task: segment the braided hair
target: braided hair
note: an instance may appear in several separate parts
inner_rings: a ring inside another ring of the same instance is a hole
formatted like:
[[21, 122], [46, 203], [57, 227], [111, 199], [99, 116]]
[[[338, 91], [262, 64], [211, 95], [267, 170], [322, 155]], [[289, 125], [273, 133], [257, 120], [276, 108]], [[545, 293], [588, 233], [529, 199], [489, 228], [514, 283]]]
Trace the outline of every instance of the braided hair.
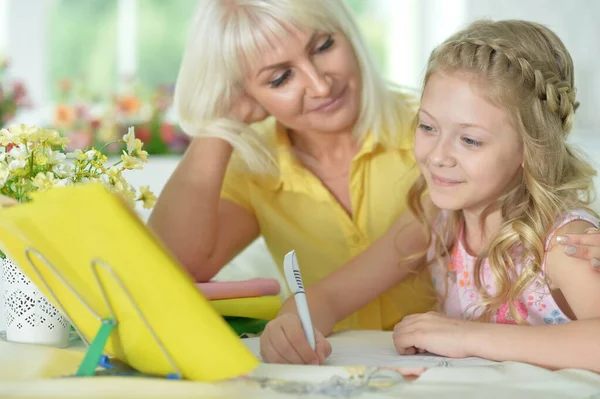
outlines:
[[[477, 87], [484, 96], [507, 111], [516, 130], [520, 133], [524, 150], [524, 163], [519, 183], [482, 214], [482, 224], [487, 215], [495, 209], [501, 210], [504, 221], [499, 231], [477, 259], [475, 270], [475, 285], [482, 297], [480, 319], [490, 321], [502, 305], [508, 304], [511, 316], [517, 323], [526, 323], [516, 308], [516, 297], [539, 276], [544, 257], [544, 240], [558, 215], [568, 209], [587, 207], [593, 199], [593, 178], [596, 171], [567, 144], [567, 137], [572, 128], [575, 112], [579, 105], [576, 99], [573, 62], [562, 41], [548, 27], [527, 21], [506, 20], [502, 21], [477, 21], [451, 37], [434, 50], [430, 56], [424, 83], [435, 73], [469, 73], [481, 82]], [[454, 211], [441, 231], [436, 231], [435, 262], [448, 257], [450, 248], [454, 245], [462, 218], [462, 212]], [[409, 207], [431, 234], [432, 228], [425, 219], [420, 199], [427, 187], [422, 175], [409, 191]], [[486, 292], [482, 279], [482, 264], [487, 256], [497, 289], [495, 293]], [[514, 256], [517, 252], [524, 267], [523, 272], [517, 275]]]

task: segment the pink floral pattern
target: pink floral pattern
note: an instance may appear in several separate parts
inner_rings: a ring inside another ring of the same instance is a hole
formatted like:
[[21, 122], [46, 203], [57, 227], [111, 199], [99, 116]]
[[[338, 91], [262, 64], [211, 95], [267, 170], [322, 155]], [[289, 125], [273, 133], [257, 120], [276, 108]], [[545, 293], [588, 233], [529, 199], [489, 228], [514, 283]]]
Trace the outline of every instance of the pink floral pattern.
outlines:
[[[518, 324], [513, 318], [510, 312], [510, 307], [508, 303], [506, 303], [500, 307], [496, 315], [496, 323], [503, 324]], [[525, 304], [517, 299], [515, 306], [521, 317], [525, 320], [528, 318], [528, 310]]]
[[[442, 306], [441, 310], [451, 317], [466, 319], [474, 319], [481, 315], [483, 309], [479, 304], [482, 298], [475, 286], [474, 270], [476, 258], [468, 253], [464, 245], [461, 231], [446, 266], [433, 263], [431, 267], [431, 273], [438, 295], [442, 300]], [[562, 312], [553, 298], [546, 281], [544, 264], [540, 276], [525, 289], [515, 303], [516, 308], [520, 315], [531, 325], [557, 324], [569, 321], [568, 317]], [[546, 250], [550, 249], [550, 243], [555, 233], [559, 228], [572, 221], [580, 219], [585, 220], [598, 227], [599, 221], [593, 215], [583, 210], [575, 210], [557, 219], [552, 233], [546, 239]], [[485, 288], [491, 296], [495, 293], [496, 289], [492, 274], [488, 263], [485, 259], [482, 269], [482, 281]], [[507, 303], [499, 308], [494, 321], [503, 324], [516, 324], [510, 312], [509, 304]], [[517, 273], [521, 273], [523, 269], [523, 263], [515, 263]], [[521, 249], [516, 249], [515, 258], [520, 258]], [[433, 249], [430, 249], [429, 256], [432, 260]], [[445, 220], [443, 214], [441, 220]]]

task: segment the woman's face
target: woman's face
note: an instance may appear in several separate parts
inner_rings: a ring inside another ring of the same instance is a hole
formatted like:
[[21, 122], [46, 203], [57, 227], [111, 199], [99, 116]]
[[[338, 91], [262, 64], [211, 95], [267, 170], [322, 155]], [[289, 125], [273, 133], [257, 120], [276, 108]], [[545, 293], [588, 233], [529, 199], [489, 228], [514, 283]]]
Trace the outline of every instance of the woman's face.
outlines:
[[361, 79], [357, 61], [351, 46], [342, 33], [306, 32], [292, 29], [289, 36], [279, 39], [261, 53], [261, 60], [250, 68], [244, 82], [246, 92], [252, 97], [271, 115], [284, 125], [296, 131], [313, 131], [331, 133], [337, 133], [352, 129], [359, 113], [361, 93]]

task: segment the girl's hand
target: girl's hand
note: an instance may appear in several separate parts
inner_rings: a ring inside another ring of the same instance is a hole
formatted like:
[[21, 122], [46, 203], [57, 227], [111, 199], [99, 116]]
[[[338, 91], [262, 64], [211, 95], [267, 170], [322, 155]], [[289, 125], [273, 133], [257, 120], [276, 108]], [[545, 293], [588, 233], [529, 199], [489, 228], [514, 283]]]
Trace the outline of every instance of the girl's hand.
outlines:
[[243, 91], [232, 105], [230, 112], [230, 117], [246, 124], [250, 124], [261, 121], [268, 117], [269, 115], [266, 111], [256, 100]]
[[465, 321], [451, 318], [436, 312], [430, 312], [423, 314], [415, 314], [407, 316], [399, 323], [395, 326], [393, 334], [394, 344], [399, 354], [404, 355], [411, 355], [417, 353], [428, 352], [448, 357], [457, 358], [469, 357], [473, 355], [469, 349], [470, 342], [468, 338], [469, 332], [474, 326], [472, 322]]
[[577, 258], [586, 259], [596, 272], [600, 272], [600, 231], [591, 227], [582, 234], [568, 234], [556, 237], [556, 242], [564, 246], [564, 251], [566, 255]]
[[316, 350], [312, 350], [305, 336], [300, 319], [296, 314], [286, 313], [276, 318], [268, 323], [260, 338], [260, 354], [264, 362], [271, 363], [304, 364], [311, 364], [316, 365], [323, 364], [325, 360], [331, 353], [331, 345], [319, 331], [315, 330]]

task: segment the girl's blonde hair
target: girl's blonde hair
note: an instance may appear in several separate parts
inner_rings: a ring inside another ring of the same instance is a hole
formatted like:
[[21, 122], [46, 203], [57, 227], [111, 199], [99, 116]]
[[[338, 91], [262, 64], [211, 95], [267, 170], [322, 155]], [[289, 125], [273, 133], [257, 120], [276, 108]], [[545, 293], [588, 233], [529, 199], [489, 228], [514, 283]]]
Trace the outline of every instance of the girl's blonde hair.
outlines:
[[409, 97], [399, 95], [381, 78], [351, 12], [343, 0], [200, 0], [197, 9], [175, 87], [175, 104], [181, 126], [190, 136], [211, 136], [221, 138], [231, 143], [252, 170], [265, 172], [272, 169], [274, 157], [248, 125], [228, 119], [228, 111], [237, 95], [243, 90], [242, 86], [245, 70], [249, 64], [258, 60], [265, 47], [277, 42], [277, 38], [289, 35], [291, 28], [316, 31], [339, 32], [348, 39], [356, 56], [362, 80], [360, 112], [353, 132], [360, 139], [370, 130], [376, 139], [386, 145], [397, 146], [399, 141], [408, 137], [397, 137], [406, 131], [414, 114], [414, 104], [410, 104]]
[[[549, 29], [536, 23], [506, 20], [497, 22], [477, 21], [451, 37], [433, 51], [429, 59], [424, 84], [435, 73], [469, 73], [480, 79], [482, 84], [478, 86], [482, 94], [507, 111], [516, 130], [520, 133], [524, 150], [524, 165], [519, 183], [482, 214], [481, 224], [490, 212], [500, 208], [504, 221], [500, 229], [477, 259], [474, 272], [475, 285], [482, 298], [480, 319], [490, 321], [503, 304], [508, 304], [512, 318], [519, 323], [525, 322], [516, 308], [516, 297], [539, 275], [544, 258], [544, 241], [559, 214], [569, 209], [587, 207], [593, 199], [593, 177], [597, 172], [566, 143], [573, 123], [574, 113], [578, 106], [575, 95], [573, 62], [562, 41]], [[452, 211], [443, 227], [435, 232], [435, 259], [449, 258], [449, 250], [456, 242], [459, 229], [463, 222], [461, 211]], [[426, 226], [432, 244], [432, 226], [426, 223], [420, 199], [427, 188], [422, 175], [409, 191], [409, 207]], [[493, 295], [487, 292], [482, 283], [482, 265], [484, 257], [488, 258], [497, 289]], [[523, 262], [523, 273], [516, 275], [515, 261]]]

